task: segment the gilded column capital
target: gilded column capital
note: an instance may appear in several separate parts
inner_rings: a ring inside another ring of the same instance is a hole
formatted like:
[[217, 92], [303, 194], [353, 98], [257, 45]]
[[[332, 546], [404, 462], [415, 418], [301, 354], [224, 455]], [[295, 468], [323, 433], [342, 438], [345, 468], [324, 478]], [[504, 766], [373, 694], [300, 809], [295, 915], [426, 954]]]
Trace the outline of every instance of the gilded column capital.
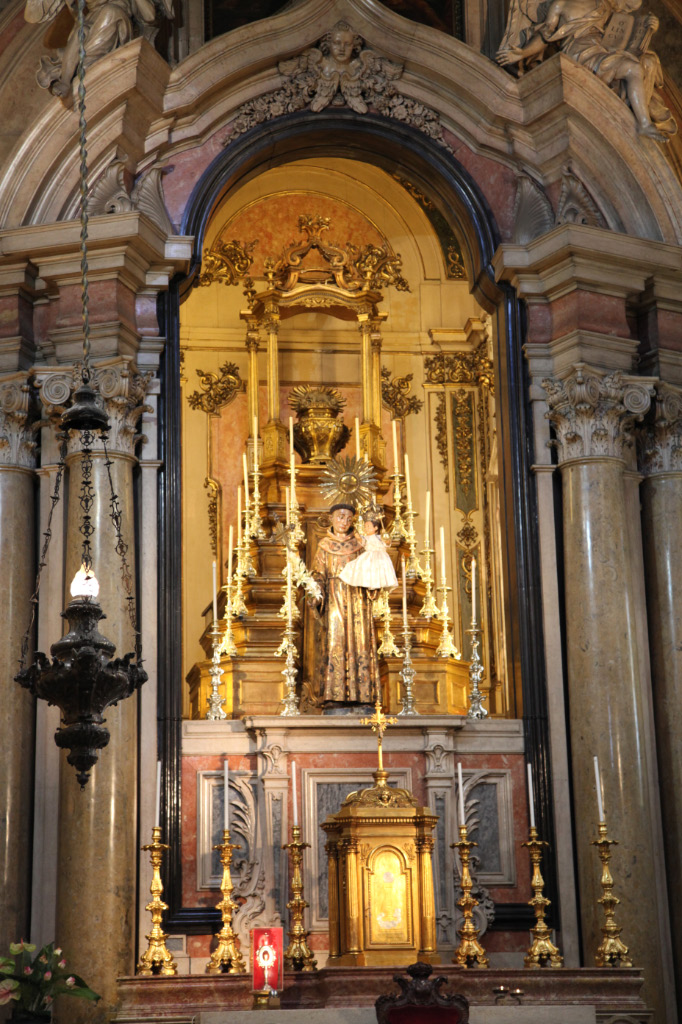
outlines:
[[35, 426], [39, 415], [38, 392], [32, 377], [24, 377], [0, 383], [0, 466], [9, 466], [30, 469], [34, 469], [36, 465], [36, 453]]
[[546, 392], [549, 410], [546, 414], [556, 431], [556, 444], [560, 465], [568, 460], [602, 457], [624, 458], [625, 452], [633, 443], [633, 425], [648, 411], [654, 391], [653, 381], [649, 378], [631, 377], [617, 371], [606, 374], [578, 362], [567, 377], [543, 378], [542, 386]]
[[638, 449], [640, 470], [647, 476], [671, 472], [682, 472], [682, 389], [662, 382], [657, 384], [653, 415], [649, 421], [642, 426], [638, 433]]

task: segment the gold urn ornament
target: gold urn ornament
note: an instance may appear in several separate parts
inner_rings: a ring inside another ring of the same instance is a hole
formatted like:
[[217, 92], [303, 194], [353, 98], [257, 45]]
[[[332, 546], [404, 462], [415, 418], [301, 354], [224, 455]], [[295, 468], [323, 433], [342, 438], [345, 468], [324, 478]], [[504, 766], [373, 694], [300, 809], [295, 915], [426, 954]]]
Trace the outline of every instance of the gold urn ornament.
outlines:
[[328, 386], [318, 386], [300, 385], [292, 389], [289, 398], [289, 404], [297, 414], [297, 421], [294, 426], [294, 445], [304, 463], [328, 462], [345, 447], [350, 437], [350, 431], [339, 415], [345, 405], [345, 400], [336, 389]]

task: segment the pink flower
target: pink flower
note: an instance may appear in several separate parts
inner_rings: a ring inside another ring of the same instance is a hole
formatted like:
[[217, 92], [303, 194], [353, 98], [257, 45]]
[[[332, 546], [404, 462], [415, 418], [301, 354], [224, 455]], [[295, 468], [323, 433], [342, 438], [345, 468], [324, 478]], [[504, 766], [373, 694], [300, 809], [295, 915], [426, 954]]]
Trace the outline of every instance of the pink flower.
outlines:
[[32, 975], [33, 971], [32, 967], [28, 966], [24, 967], [24, 974], [28, 975]]
[[70, 987], [73, 987], [75, 984], [75, 977], [71, 976], [66, 979], [65, 984]]
[[50, 980], [52, 976], [52, 972], [49, 970], [44, 973], [44, 979], [46, 980]]
[[57, 956], [60, 956], [62, 952], [62, 949], [58, 947], [57, 946], [54, 950], [54, 954]]
[[66, 961], [67, 960], [63, 959], [58, 962], [58, 967], [62, 969], [66, 966]]
[[43, 955], [39, 957], [39, 961], [42, 963], [48, 963], [48, 960], [46, 956], [44, 955]]

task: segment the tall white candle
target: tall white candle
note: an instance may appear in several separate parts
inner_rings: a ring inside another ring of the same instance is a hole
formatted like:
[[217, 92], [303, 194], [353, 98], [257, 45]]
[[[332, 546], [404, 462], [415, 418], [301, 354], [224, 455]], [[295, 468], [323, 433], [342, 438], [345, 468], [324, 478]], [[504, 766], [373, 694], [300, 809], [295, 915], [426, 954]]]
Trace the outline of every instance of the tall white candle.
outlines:
[[242, 488], [240, 484], [237, 493], [237, 543], [238, 549], [241, 548], [242, 536]]
[[249, 493], [248, 470], [248, 466], [246, 453], [243, 453], [243, 463], [244, 483], [245, 501], [246, 507], [248, 510], [249, 502]]
[[290, 452], [290, 459], [294, 453], [294, 446], [293, 423], [293, 418], [289, 416], [289, 430]]
[[411, 488], [409, 468], [409, 458], [406, 452], [404, 458], [405, 472], [406, 488], [408, 508], [412, 506]]
[[218, 619], [217, 604], [217, 565], [216, 560], [213, 560], [212, 565], [212, 580], [213, 592], [212, 596], [213, 604], [213, 622], [216, 623]]
[[599, 822], [605, 822], [605, 817], [602, 798], [601, 777], [599, 767], [598, 757], [595, 755], [593, 759], [594, 763], [594, 767], [597, 799]]
[[459, 811], [460, 825], [465, 825], [464, 795], [464, 791], [462, 771], [461, 763], [458, 762], [457, 766], [458, 774], [459, 800]]
[[475, 559], [472, 559], [472, 621], [477, 621], [476, 604], [476, 573], [477, 567]]
[[440, 528], [440, 537], [441, 559], [441, 577], [444, 582], [446, 578], [445, 551], [445, 545], [444, 528], [442, 525]]
[[397, 431], [397, 424], [395, 418], [392, 421], [392, 442], [393, 450], [394, 472], [399, 472], [400, 468], [398, 458]]
[[286, 526], [290, 525], [290, 490], [287, 486], [285, 489], [286, 514]]
[[532, 773], [531, 764], [527, 762], [527, 775], [528, 793], [529, 809], [530, 827], [535, 828], [534, 793], [533, 788]]
[[223, 826], [225, 830], [229, 829], [229, 776], [228, 761], [224, 759], [224, 821]]
[[429, 549], [430, 527], [430, 516], [431, 496], [431, 492], [427, 490], [426, 495], [425, 524], [425, 549]]
[[291, 501], [291, 507], [293, 508], [297, 505], [296, 488], [296, 478], [295, 457], [293, 453], [290, 456], [290, 477], [291, 493], [290, 497]]
[[254, 415], [253, 420], [253, 429], [254, 453], [253, 457], [254, 467], [254, 472], [256, 472], [258, 468], [258, 421], [257, 416]]
[[402, 591], [403, 623], [406, 630], [407, 628], [407, 607], [406, 584], [405, 560], [404, 555], [401, 559]]
[[160, 811], [161, 789], [161, 761], [157, 760], [156, 785], [155, 814], [155, 825], [160, 826]]
[[293, 823], [296, 827], [298, 824], [298, 805], [296, 781], [296, 762], [292, 760], [292, 785], [293, 807]]
[[233, 524], [230, 524], [229, 529], [228, 552], [228, 580], [232, 580], [233, 566], [233, 555], [234, 533], [234, 529]]

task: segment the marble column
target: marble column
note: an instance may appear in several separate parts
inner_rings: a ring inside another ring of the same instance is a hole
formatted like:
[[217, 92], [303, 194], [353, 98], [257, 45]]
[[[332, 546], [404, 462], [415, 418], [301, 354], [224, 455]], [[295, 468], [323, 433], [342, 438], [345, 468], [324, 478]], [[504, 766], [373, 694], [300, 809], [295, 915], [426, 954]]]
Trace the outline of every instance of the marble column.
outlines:
[[640, 461], [645, 477], [642, 489], [642, 509], [645, 569], [657, 746], [674, 965], [678, 998], [678, 1012], [682, 1018], [682, 389], [660, 384], [657, 389], [654, 418], [640, 432]]
[[[72, 1000], [60, 1009], [59, 1024], [107, 1021], [116, 1002], [116, 978], [133, 972], [135, 948], [137, 837], [137, 732], [138, 696], [134, 695], [106, 711], [106, 719], [111, 738], [92, 771], [92, 777], [82, 792], [77, 782], [74, 769], [62, 758], [60, 778], [60, 825], [58, 855], [57, 938], [75, 972], [82, 975], [103, 1000], [95, 1006]], [[97, 382], [111, 421], [108, 445], [113, 485], [122, 513], [122, 535], [127, 548], [126, 561], [135, 581], [135, 549], [133, 483], [137, 429], [148, 381], [125, 364], [98, 371]], [[130, 619], [113, 525], [109, 516], [110, 486], [104, 457], [98, 445], [93, 455], [93, 482], [96, 500], [92, 515], [96, 528], [91, 543], [93, 567], [100, 583], [100, 602], [106, 614], [100, 629], [116, 646], [116, 657], [134, 650], [134, 634]], [[81, 458], [72, 438], [69, 464], [69, 501], [67, 517], [66, 574], [67, 587], [81, 563], [80, 507], [78, 498], [81, 475]]]
[[597, 813], [593, 760], [598, 755], [603, 778], [605, 811], [611, 837], [619, 840], [612, 861], [616, 895], [622, 900], [615, 916], [636, 965], [645, 967], [645, 998], [657, 1011], [656, 1020], [667, 1020], [662, 997], [667, 952], [660, 940], [659, 918], [664, 912], [656, 881], [662, 865], [662, 840], [650, 804], [649, 781], [655, 759], [646, 725], [646, 698], [637, 647], [636, 606], [624, 479], [626, 453], [631, 444], [634, 421], [647, 412], [653, 387], [648, 379], [627, 377], [619, 371], [605, 375], [577, 363], [565, 379], [544, 379], [562, 475], [569, 716], [573, 790], [584, 965], [593, 967], [604, 915], [599, 903], [599, 861], [590, 841], [596, 837]]
[[31, 608], [30, 600], [35, 583], [34, 518], [34, 489], [35, 443], [31, 427], [35, 418], [34, 389], [24, 377], [2, 382], [0, 386], [0, 562], [3, 578], [3, 628], [0, 634], [0, 734], [3, 738], [0, 762], [0, 804], [3, 816], [0, 848], [0, 949], [7, 950], [8, 943], [29, 934], [33, 757], [34, 753], [34, 699], [13, 680], [19, 666], [21, 640], [29, 624]]

